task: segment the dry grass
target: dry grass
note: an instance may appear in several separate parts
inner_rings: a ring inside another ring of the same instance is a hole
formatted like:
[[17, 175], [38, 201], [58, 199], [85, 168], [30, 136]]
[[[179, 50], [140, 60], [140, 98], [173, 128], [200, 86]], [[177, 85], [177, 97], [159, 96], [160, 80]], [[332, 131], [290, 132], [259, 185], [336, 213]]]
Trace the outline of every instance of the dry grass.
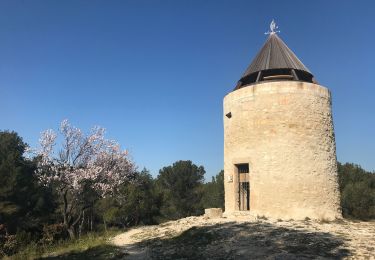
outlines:
[[[5, 259], [14, 259], [18, 260], [31, 259], [38, 259], [42, 258], [51, 259], [57, 258], [62, 259], [69, 256], [70, 257], [65, 259], [71, 259], [71, 255], [79, 255], [85, 252], [94, 251], [99, 251], [103, 254], [113, 252], [113, 245], [109, 243], [109, 239], [124, 231], [116, 230], [112, 230], [104, 233], [90, 233], [83, 236], [79, 239], [62, 241], [51, 245], [39, 245], [34, 243], [27, 246], [25, 249], [10, 257], [4, 258]], [[88, 258], [80, 258], [74, 259], [86, 259]]]

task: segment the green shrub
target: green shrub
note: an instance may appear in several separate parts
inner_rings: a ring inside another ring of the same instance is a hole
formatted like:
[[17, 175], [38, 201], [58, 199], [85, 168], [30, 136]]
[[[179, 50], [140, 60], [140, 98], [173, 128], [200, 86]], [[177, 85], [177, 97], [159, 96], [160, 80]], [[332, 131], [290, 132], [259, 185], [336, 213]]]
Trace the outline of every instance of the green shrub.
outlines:
[[341, 203], [343, 215], [346, 218], [354, 218], [364, 220], [375, 219], [375, 174], [364, 170], [358, 165], [346, 163], [347, 164], [342, 164], [338, 163], [338, 172], [341, 196]]
[[2, 250], [4, 254], [9, 256], [14, 254], [19, 250], [20, 246], [20, 244], [18, 240], [17, 239], [16, 235], [6, 235], [4, 241], [4, 243], [2, 247]]
[[43, 236], [41, 240], [42, 244], [46, 245], [50, 245], [54, 243], [59, 241], [64, 240], [69, 236], [65, 227], [62, 223], [60, 223], [58, 224], [45, 225], [43, 228]]

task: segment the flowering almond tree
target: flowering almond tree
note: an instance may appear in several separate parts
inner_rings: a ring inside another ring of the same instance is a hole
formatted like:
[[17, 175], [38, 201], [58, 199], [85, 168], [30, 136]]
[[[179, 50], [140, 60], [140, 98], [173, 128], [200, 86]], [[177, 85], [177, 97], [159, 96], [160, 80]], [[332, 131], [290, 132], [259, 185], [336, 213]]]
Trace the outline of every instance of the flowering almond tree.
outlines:
[[40, 141], [40, 148], [37, 152], [38, 160], [37, 174], [41, 183], [47, 186], [53, 187], [56, 191], [62, 204], [62, 210], [63, 222], [68, 231], [71, 238], [75, 238], [77, 226], [84, 215], [85, 210], [92, 207], [93, 203], [87, 200], [87, 194], [94, 193], [97, 198], [108, 196], [114, 193], [121, 184], [132, 179], [135, 173], [135, 165], [129, 157], [128, 152], [120, 149], [119, 144], [111, 140], [105, 139], [104, 135], [105, 129], [98, 127], [94, 127], [89, 134], [83, 134], [81, 130], [69, 124], [68, 120], [62, 120], [59, 131], [62, 143], [61, 147], [56, 147], [57, 141], [57, 134], [51, 129], [45, 131], [41, 134]]

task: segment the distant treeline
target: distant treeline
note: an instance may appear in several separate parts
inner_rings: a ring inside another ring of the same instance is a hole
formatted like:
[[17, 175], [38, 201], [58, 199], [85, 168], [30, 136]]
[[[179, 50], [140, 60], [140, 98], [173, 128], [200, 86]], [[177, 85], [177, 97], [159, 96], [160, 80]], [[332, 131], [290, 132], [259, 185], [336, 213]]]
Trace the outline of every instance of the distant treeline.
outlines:
[[346, 218], [352, 218], [356, 219], [365, 220], [375, 219], [375, 172], [368, 172], [363, 169], [358, 165], [350, 163], [346, 163], [344, 164], [338, 163], [338, 168], [339, 184], [341, 196], [341, 203], [343, 216]]
[[[94, 190], [88, 188], [81, 192], [77, 207], [85, 205], [80, 212], [74, 207], [69, 209], [71, 215], [77, 216], [74, 225], [74, 230], [78, 236], [88, 232], [102, 231], [112, 227], [123, 228], [143, 224], [155, 224], [192, 215], [199, 215], [204, 213], [204, 208], [220, 207], [224, 209], [224, 175], [223, 170], [208, 182], [204, 183], [205, 167], [196, 165], [190, 161], [177, 161], [171, 165], [162, 168], [154, 179], [146, 169], [135, 173], [132, 179], [123, 183], [111, 196], [98, 197]], [[0, 135], [0, 257], [7, 255], [12, 255], [30, 243], [34, 243], [42, 245], [55, 243], [57, 241], [70, 238], [61, 214], [64, 210], [64, 205], [61, 201], [58, 190], [53, 186], [41, 185], [36, 173], [38, 157], [27, 159], [24, 154], [27, 146], [16, 132], [2, 131]], [[338, 163], [338, 167], [342, 206], [344, 217], [366, 220], [375, 219], [375, 174], [364, 170], [359, 165]]]

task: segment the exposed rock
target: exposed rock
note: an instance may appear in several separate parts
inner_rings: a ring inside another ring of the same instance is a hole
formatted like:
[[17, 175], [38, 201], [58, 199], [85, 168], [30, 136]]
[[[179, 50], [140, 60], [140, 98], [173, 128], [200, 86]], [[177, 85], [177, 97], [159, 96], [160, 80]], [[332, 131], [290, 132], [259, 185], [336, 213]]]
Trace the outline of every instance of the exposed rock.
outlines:
[[326, 223], [309, 221], [244, 220], [244, 218], [217, 218], [209, 219], [203, 217], [189, 217], [175, 221], [171, 221], [155, 226], [147, 226], [135, 228], [125, 233], [116, 236], [112, 241], [115, 245], [120, 246], [126, 254], [123, 259], [313, 259], [371, 259], [375, 254], [375, 222], [353, 222], [344, 220]]

